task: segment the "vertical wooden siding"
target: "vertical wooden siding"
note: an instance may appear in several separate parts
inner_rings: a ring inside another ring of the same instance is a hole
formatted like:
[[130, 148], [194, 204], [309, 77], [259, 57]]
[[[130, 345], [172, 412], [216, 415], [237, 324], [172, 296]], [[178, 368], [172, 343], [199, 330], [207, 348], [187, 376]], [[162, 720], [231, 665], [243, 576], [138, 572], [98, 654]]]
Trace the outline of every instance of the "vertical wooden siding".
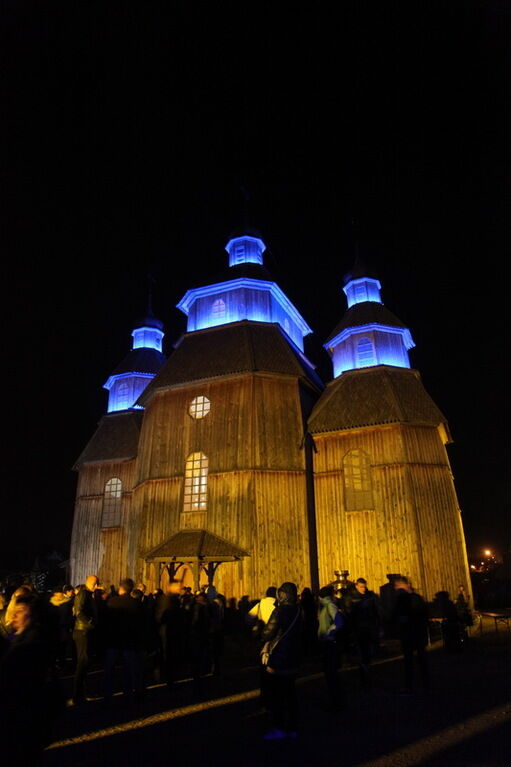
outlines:
[[[118, 584], [119, 580], [132, 574], [130, 570], [127, 555], [129, 547], [132, 493], [135, 476], [135, 461], [90, 464], [81, 467], [79, 474], [70, 556], [71, 562], [71, 576], [73, 584], [83, 583], [88, 574], [97, 574], [103, 584]], [[121, 523], [118, 528], [102, 529], [103, 494], [106, 481], [116, 476], [122, 481], [121, 511]]]
[[[298, 384], [295, 379], [283, 376], [251, 375], [230, 378], [182, 388], [177, 387], [155, 397], [146, 410], [140, 443], [139, 470], [134, 498], [134, 516], [139, 518], [139, 560], [136, 571], [143, 569], [143, 555], [182, 528], [203, 527], [247, 551], [252, 555], [241, 564], [224, 564], [220, 566], [216, 581], [227, 596], [258, 595], [279, 580], [298, 580], [304, 585], [310, 584], [308, 557], [305, 457], [302, 447], [303, 425]], [[203, 452], [209, 459], [207, 512], [182, 512], [185, 457], [196, 451]], [[211, 402], [211, 411], [204, 419], [194, 420], [188, 413], [189, 402], [197, 395], [207, 396]]]
[[[392, 425], [368, 428], [330, 435], [316, 435], [315, 476], [316, 506], [321, 584], [332, 581], [334, 569], [348, 569], [352, 577], [366, 577], [374, 589], [387, 582], [386, 573], [399, 573], [410, 576], [417, 589], [429, 599], [438, 591], [447, 590], [455, 594], [459, 584], [468, 585], [469, 578], [462, 524], [447, 454], [437, 429], [427, 426]], [[342, 464], [345, 453], [356, 448], [364, 450], [370, 457], [372, 468], [373, 508], [360, 512], [347, 512], [344, 507], [344, 492]]]

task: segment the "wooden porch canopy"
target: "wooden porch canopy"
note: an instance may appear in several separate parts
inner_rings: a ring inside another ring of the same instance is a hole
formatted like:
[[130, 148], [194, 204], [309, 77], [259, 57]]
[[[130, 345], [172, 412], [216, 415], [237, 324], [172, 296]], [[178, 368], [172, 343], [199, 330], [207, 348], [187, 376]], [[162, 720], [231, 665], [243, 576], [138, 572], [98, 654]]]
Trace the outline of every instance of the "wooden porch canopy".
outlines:
[[232, 562], [239, 561], [245, 557], [250, 556], [246, 551], [218, 536], [206, 530], [201, 529], [195, 530], [187, 529], [179, 531], [166, 541], [145, 554], [144, 558], [146, 562], [166, 566], [171, 580], [175, 578], [178, 571], [183, 565], [189, 565], [193, 574], [194, 588], [199, 588], [201, 568], [206, 574], [208, 579], [208, 585], [213, 585], [214, 576], [219, 565], [223, 562]]

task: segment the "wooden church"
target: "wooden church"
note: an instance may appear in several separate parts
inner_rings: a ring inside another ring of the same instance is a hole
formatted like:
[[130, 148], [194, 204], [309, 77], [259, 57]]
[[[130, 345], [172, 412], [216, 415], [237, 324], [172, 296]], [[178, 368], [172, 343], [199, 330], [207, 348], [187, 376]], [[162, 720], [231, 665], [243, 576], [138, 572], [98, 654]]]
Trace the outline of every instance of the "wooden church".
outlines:
[[72, 582], [79, 583], [94, 572], [106, 586], [129, 575], [155, 589], [174, 578], [194, 588], [211, 582], [227, 597], [259, 597], [268, 587], [288, 580], [315, 589], [334, 580], [334, 571], [347, 570], [353, 578], [363, 576], [376, 591], [392, 572], [409, 576], [417, 590], [430, 600], [440, 589], [455, 594], [460, 583], [468, 588], [469, 576], [461, 517], [446, 448], [450, 438], [447, 421], [425, 390], [418, 372], [410, 368], [408, 351], [414, 345], [409, 330], [382, 304], [378, 277], [358, 261], [345, 279], [346, 313], [325, 343], [333, 368], [333, 377], [325, 386], [304, 354], [303, 339], [311, 330], [299, 312], [273, 280], [263, 264], [264, 242], [258, 232], [247, 229], [233, 235], [226, 245], [230, 265], [216, 283], [189, 289], [177, 306], [187, 315], [187, 329], [166, 360], [162, 352], [163, 326], [150, 310], [133, 331], [133, 348], [107, 381], [108, 411], [76, 463], [78, 481], [71, 550]]

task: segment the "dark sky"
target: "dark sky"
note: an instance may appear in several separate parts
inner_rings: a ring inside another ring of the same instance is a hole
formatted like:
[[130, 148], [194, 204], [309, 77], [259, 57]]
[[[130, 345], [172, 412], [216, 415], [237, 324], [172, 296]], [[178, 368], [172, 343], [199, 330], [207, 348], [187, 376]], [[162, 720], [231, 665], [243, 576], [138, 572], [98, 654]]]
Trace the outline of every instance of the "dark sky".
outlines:
[[510, 515], [507, 296], [510, 237], [510, 2], [404, 2], [242, 3], [51, 3], [9, 0], [2, 10], [1, 210], [4, 325], [4, 465], [0, 562], [27, 562], [42, 545], [68, 549], [76, 481], [72, 466], [107, 406], [103, 384], [130, 347], [132, 325], [146, 308], [148, 272], [154, 276], [153, 308], [166, 325], [167, 353], [185, 328], [185, 317], [174, 307], [186, 290], [214, 275], [228, 263], [223, 245], [244, 214], [241, 187], [248, 189], [250, 221], [261, 230], [268, 246], [264, 263], [315, 331], [305, 350], [327, 378], [331, 371], [322, 344], [346, 308], [341, 279], [354, 261], [354, 219], [360, 244], [381, 277], [384, 304], [407, 324], [417, 345], [410, 355], [427, 388], [448, 419], [454, 440], [449, 450], [470, 548], [511, 546]]

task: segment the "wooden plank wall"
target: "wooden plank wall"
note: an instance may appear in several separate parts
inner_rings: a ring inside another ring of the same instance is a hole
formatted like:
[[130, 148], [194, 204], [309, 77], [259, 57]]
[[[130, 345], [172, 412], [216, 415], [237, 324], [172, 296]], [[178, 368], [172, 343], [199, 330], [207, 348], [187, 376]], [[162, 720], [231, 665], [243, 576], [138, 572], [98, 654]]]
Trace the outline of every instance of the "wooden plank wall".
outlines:
[[[70, 555], [71, 565], [71, 578], [74, 585], [82, 583], [88, 574], [97, 574], [103, 584], [118, 584], [119, 580], [132, 574], [128, 565], [127, 553], [129, 542], [132, 494], [132, 490], [136, 473], [134, 460], [125, 462], [99, 463], [82, 466], [79, 473]], [[102, 530], [101, 526], [104, 488], [107, 481], [116, 476], [122, 481], [122, 498], [121, 527]]]
[[[318, 452], [314, 457], [320, 579], [321, 584], [332, 581], [334, 569], [348, 569], [352, 577], [366, 577], [371, 588], [377, 589], [387, 581], [387, 573], [401, 573], [410, 577], [418, 591], [430, 600], [437, 591], [444, 590], [456, 595], [458, 584], [469, 585], [469, 578], [462, 524], [450, 467], [446, 451], [437, 429], [429, 426], [392, 425], [368, 428], [330, 435], [315, 435]], [[355, 448], [363, 449], [371, 459], [374, 509], [360, 512], [346, 512], [344, 507], [342, 462], [345, 454]]]
[[[134, 516], [139, 515], [139, 553], [143, 554], [164, 541], [181, 528], [205, 528], [251, 553], [242, 564], [223, 564], [218, 571], [218, 583], [228, 596], [258, 595], [279, 579], [300, 580], [304, 585], [310, 583], [306, 514], [305, 456], [302, 448], [303, 426], [298, 381], [290, 377], [257, 374], [234, 377], [187, 387], [177, 387], [155, 397], [146, 411], [141, 436]], [[209, 459], [207, 512], [182, 513], [183, 476], [186, 458], [191, 452], [203, 452]], [[188, 413], [189, 402], [197, 395], [207, 396], [211, 402], [211, 411], [204, 419], [193, 420]], [[138, 571], [145, 572], [143, 561], [139, 558]]]

